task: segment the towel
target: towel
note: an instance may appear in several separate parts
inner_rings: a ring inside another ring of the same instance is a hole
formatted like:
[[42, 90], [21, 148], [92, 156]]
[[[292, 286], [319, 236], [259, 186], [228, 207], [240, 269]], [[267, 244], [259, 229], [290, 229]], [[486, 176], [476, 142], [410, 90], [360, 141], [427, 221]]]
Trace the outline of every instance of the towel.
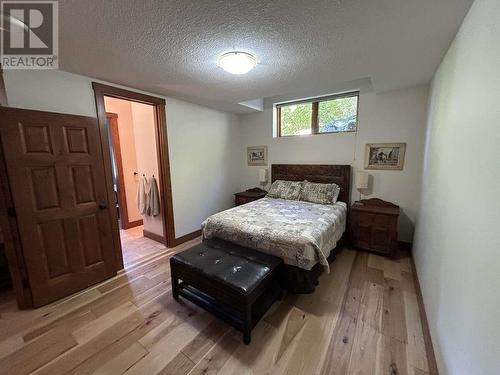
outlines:
[[159, 192], [157, 182], [154, 176], [149, 180], [149, 186], [148, 203], [147, 214], [154, 217], [159, 215], [160, 211]]
[[147, 180], [145, 176], [142, 176], [139, 181], [137, 192], [137, 204], [139, 212], [139, 213], [143, 215], [147, 213], [148, 205], [148, 197], [147, 193], [148, 189], [148, 185]]

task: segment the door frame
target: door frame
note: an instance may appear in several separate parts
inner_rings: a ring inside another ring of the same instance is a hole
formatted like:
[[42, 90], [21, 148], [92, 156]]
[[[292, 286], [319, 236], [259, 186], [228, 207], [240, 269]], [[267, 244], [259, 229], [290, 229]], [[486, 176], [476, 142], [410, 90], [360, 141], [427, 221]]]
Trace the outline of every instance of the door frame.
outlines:
[[120, 214], [120, 221], [122, 229], [128, 229], [144, 224], [142, 219], [134, 221], [129, 220], [125, 189], [125, 184], [121, 151], [120, 138], [119, 133], [118, 114], [109, 112], [106, 112], [106, 116], [110, 128], [111, 142], [114, 155], [117, 172], [117, 193], [118, 207]]
[[[109, 133], [106, 124], [106, 113], [104, 99], [105, 96], [151, 105], [154, 107], [155, 116], [155, 122], [156, 144], [159, 173], [158, 179], [162, 210], [163, 214], [163, 233], [162, 242], [168, 247], [175, 247], [180, 239], [175, 239], [175, 231], [172, 198], [168, 141], [165, 106], [165, 99], [136, 92], [96, 82], [92, 82], [96, 102], [97, 116], [100, 129], [101, 141], [103, 152], [108, 191], [110, 199], [113, 197], [111, 158], [109, 146]], [[112, 214], [115, 227], [114, 234], [116, 238], [117, 260], [117, 269], [123, 269], [123, 260], [119, 235], [118, 220], [116, 210], [113, 210]]]
[[8, 105], [8, 101], [7, 97], [5, 84], [3, 76], [3, 71], [1, 63], [0, 66], [0, 105], [2, 106], [6, 106]]

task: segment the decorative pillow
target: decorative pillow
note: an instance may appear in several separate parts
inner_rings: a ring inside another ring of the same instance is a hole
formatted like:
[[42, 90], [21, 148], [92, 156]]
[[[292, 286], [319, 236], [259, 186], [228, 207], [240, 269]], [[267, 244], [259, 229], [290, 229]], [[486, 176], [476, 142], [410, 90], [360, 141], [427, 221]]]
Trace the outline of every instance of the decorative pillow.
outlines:
[[340, 192], [340, 188], [338, 185], [331, 183], [333, 184], [312, 183], [304, 180], [304, 184], [300, 200], [314, 203], [323, 204], [334, 204], [337, 200]]
[[271, 186], [267, 197], [274, 198], [278, 198], [290, 200], [299, 200], [302, 192], [303, 184], [305, 183], [301, 182], [280, 180], [276, 180]]

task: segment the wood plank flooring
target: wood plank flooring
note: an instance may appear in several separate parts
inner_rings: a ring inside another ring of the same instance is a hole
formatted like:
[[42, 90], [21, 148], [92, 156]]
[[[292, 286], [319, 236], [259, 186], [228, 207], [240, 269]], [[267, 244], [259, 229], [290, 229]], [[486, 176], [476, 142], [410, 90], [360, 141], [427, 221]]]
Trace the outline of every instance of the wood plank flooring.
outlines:
[[121, 228], [120, 233], [120, 237], [122, 248], [123, 260], [125, 269], [132, 267], [139, 263], [158, 255], [168, 249], [163, 244], [143, 236], [143, 225], [142, 225], [125, 230]]
[[194, 240], [84, 292], [36, 310], [18, 312], [10, 301], [0, 301], [0, 374], [218, 374], [425, 374], [434, 373], [432, 359], [428, 359], [411, 263], [407, 258], [394, 261], [370, 254], [344, 249], [332, 265], [330, 274], [323, 274], [316, 292], [311, 295], [287, 295], [280, 303], [276, 303], [253, 331], [251, 345], [243, 345], [240, 333], [187, 301], [176, 302], [172, 299], [168, 259], [174, 253], [200, 240]]

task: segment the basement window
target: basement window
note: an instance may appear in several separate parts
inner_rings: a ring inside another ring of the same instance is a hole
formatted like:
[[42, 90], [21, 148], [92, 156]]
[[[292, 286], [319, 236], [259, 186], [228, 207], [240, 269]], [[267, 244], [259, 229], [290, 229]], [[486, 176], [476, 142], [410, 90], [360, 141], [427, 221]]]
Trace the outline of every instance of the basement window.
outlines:
[[331, 133], [354, 132], [357, 130], [359, 92], [352, 92], [343, 94], [284, 103], [276, 105], [276, 112], [277, 136], [288, 136]]

